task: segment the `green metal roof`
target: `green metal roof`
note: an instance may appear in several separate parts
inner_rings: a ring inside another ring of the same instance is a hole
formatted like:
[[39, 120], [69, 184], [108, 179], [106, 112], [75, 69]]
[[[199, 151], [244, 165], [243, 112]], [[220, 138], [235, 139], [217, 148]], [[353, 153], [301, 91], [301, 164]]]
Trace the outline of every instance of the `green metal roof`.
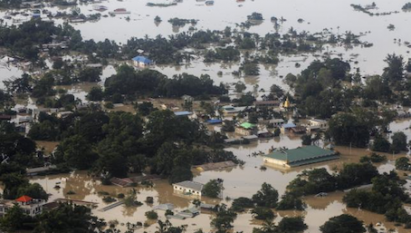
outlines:
[[334, 151], [323, 149], [319, 147], [315, 146], [307, 146], [285, 151], [276, 151], [264, 156], [266, 157], [275, 159], [283, 161], [288, 161], [287, 163], [291, 166], [298, 166], [315, 162], [319, 162], [328, 160], [338, 158], [338, 156], [336, 156]]
[[240, 126], [246, 129], [250, 129], [255, 127], [255, 125], [247, 122], [243, 123], [240, 125]]

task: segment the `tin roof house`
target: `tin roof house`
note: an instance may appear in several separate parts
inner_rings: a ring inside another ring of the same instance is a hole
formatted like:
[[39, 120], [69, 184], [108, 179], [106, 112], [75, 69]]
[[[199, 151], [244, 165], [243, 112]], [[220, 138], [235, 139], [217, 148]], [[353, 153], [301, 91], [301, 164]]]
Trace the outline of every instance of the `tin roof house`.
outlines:
[[293, 149], [280, 151], [275, 151], [269, 154], [263, 156], [264, 162], [270, 164], [281, 166], [287, 168], [295, 167], [310, 164], [332, 160], [340, 158], [334, 151], [325, 149], [315, 146], [305, 146]]
[[152, 65], [153, 65], [153, 61], [143, 56], [137, 56], [132, 59], [133, 63], [134, 66], [140, 68], [146, 68]]
[[184, 181], [177, 183], [173, 184], [173, 189], [175, 193], [177, 193], [185, 195], [192, 195], [201, 197], [202, 193], [202, 190], [204, 185], [201, 183], [196, 182], [192, 181]]

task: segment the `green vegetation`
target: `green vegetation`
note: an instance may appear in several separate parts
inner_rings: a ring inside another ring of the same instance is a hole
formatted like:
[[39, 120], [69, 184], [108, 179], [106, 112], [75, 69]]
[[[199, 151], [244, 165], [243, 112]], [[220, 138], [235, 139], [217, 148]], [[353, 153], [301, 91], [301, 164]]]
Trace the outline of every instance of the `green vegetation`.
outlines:
[[117, 70], [117, 74], [107, 79], [105, 83], [105, 90], [104, 92], [106, 100], [112, 100], [115, 95], [125, 95], [126, 98], [131, 100], [143, 96], [147, 96], [180, 97], [184, 95], [189, 95], [195, 97], [205, 95], [219, 95], [227, 93], [227, 90], [222, 86], [215, 86], [212, 79], [207, 75], [202, 75], [200, 78], [195, 76], [184, 73], [180, 75], [176, 75], [171, 79], [166, 78], [164, 75], [157, 71], [149, 70], [144, 70], [136, 72], [131, 66], [122, 65]]
[[247, 16], [248, 20], [263, 20], [263, 17], [261, 13], [253, 12], [251, 15]]
[[240, 51], [234, 47], [233, 46], [229, 46], [225, 48], [217, 48], [214, 50], [207, 50], [206, 54], [204, 56], [204, 62], [213, 62], [217, 60], [226, 61], [238, 61], [240, 58]]
[[343, 200], [347, 205], [349, 207], [358, 208], [360, 207], [367, 210], [381, 214], [384, 214], [388, 221], [393, 221], [401, 223], [408, 224], [411, 222], [411, 216], [403, 209], [403, 203], [410, 203], [411, 200], [402, 187], [404, 181], [401, 181], [395, 172], [391, 172], [390, 174], [386, 174], [373, 178], [372, 181], [373, 187], [371, 191], [355, 190], [355, 189], [351, 191], [344, 196]]
[[411, 171], [411, 164], [409, 158], [405, 157], [401, 157], [401, 158], [396, 159], [395, 164], [395, 168], [399, 170], [407, 171]]
[[406, 11], [411, 10], [411, 2], [409, 2], [405, 4], [404, 5], [402, 8], [402, 10]]
[[146, 219], [154, 220], [158, 219], [158, 214], [154, 211], [147, 211], [145, 214], [145, 216], [148, 218]]
[[240, 197], [233, 200], [232, 205], [230, 209], [233, 211], [238, 212], [242, 212], [246, 209], [253, 208], [254, 206], [254, 201], [249, 198], [244, 197]]
[[199, 20], [191, 19], [192, 20], [188, 19], [172, 18], [167, 21], [172, 24], [175, 27], [184, 27], [185, 25], [190, 23], [192, 25], [196, 25], [198, 21]]
[[0, 0], [0, 8], [15, 8], [19, 7], [22, 2], [22, 0]]
[[259, 68], [258, 63], [251, 61], [245, 60], [240, 67], [240, 71], [244, 72], [245, 75], [250, 76], [255, 76], [259, 75]]
[[365, 163], [369, 162], [376, 163], [381, 163], [386, 161], [387, 159], [388, 158], [384, 155], [380, 155], [375, 153], [372, 153], [370, 157], [366, 156], [361, 157], [360, 162]]
[[366, 232], [366, 230], [363, 226], [363, 223], [356, 218], [350, 215], [344, 214], [342, 214], [342, 215], [330, 218], [325, 224], [320, 227], [321, 232], [324, 233], [333, 233], [337, 232], [346, 233], [357, 233]]
[[227, 210], [226, 206], [223, 203], [218, 209], [216, 216], [211, 222], [211, 226], [212, 226], [216, 229], [218, 233], [223, 233], [228, 231], [232, 229], [233, 227], [233, 225], [232, 224], [237, 216], [238, 215], [234, 212], [230, 210]]
[[172, 226], [171, 222], [168, 221], [170, 220], [167, 220], [164, 222], [160, 220], [157, 221], [158, 225], [157, 229], [159, 229], [159, 232], [166, 233], [181, 233], [185, 232], [186, 228], [186, 226], [184, 226], [176, 227]]
[[308, 171], [306, 170], [297, 176], [297, 178], [290, 182], [287, 188], [288, 192], [292, 195], [299, 196], [306, 195], [310, 195], [317, 194], [323, 192], [330, 192], [338, 190], [342, 190], [365, 184], [370, 184], [372, 179], [375, 177], [378, 177], [378, 172], [376, 168], [370, 163], [354, 164], [345, 164], [341, 171], [337, 174], [333, 175], [329, 174], [326, 169], [322, 168], [316, 168]]
[[304, 219], [301, 217], [285, 217], [276, 225], [270, 220], [265, 222], [261, 228], [255, 228], [253, 229], [253, 233], [300, 233], [307, 229], [309, 227], [304, 223]]
[[33, 218], [27, 215], [21, 208], [16, 205], [6, 213], [4, 217], [1, 220], [1, 229], [10, 232], [19, 231], [42, 232], [65, 232], [69, 229], [90, 233], [102, 230], [106, 225], [106, 223], [96, 217], [91, 215], [91, 210], [87, 207], [68, 204], [60, 204], [58, 207], [49, 211], [45, 211], [41, 214]]
[[29, 225], [35, 221], [30, 216], [26, 214], [24, 210], [19, 207], [18, 205], [14, 205], [10, 210], [8, 210], [6, 214], [1, 218], [0, 223], [0, 228], [4, 231], [10, 232], [14, 232], [24, 230], [28, 231], [34, 229]]
[[280, 203], [279, 201], [276, 208], [278, 210], [299, 210], [301, 211], [305, 209], [306, 208], [306, 204], [302, 201], [300, 197], [289, 192], [287, 192], [283, 195], [282, 195]]
[[[230, 152], [223, 151], [215, 142], [212, 135], [208, 136], [198, 121], [192, 121], [184, 117], [176, 117], [174, 113], [169, 111], [150, 110], [148, 117], [149, 121], [144, 122], [140, 116], [129, 113], [121, 112], [105, 113], [98, 110], [91, 111], [86, 109], [75, 113], [65, 118], [57, 118], [43, 113], [39, 115], [39, 122], [34, 124], [29, 136], [36, 139], [61, 141], [54, 154], [53, 163], [64, 165], [77, 169], [89, 169], [95, 174], [105, 174], [106, 181], [111, 177], [125, 177], [129, 172], [140, 173], [150, 164], [152, 174], [158, 174], [168, 178], [171, 183], [192, 179], [191, 165], [199, 165], [205, 163], [231, 160], [237, 162], [241, 162]], [[207, 152], [202, 149], [193, 148], [192, 143], [200, 143], [211, 149]], [[143, 129], [148, 131], [143, 136]], [[26, 150], [30, 148], [26, 146]]]
[[204, 185], [202, 191], [202, 195], [213, 198], [218, 198], [222, 190], [222, 181], [218, 179], [212, 179]]
[[253, 208], [251, 212], [253, 215], [255, 219], [262, 220], [272, 220], [274, 218], [274, 214], [270, 208], [262, 207], [256, 206], [258, 207]]
[[261, 189], [256, 194], [252, 196], [252, 200], [256, 203], [257, 206], [271, 208], [275, 208], [277, 204], [278, 198], [278, 191], [275, 189], [269, 184], [265, 183], [263, 183]]
[[155, 3], [149, 2], [145, 5], [152, 7], [165, 7], [174, 6], [178, 4], [173, 2], [171, 3]]

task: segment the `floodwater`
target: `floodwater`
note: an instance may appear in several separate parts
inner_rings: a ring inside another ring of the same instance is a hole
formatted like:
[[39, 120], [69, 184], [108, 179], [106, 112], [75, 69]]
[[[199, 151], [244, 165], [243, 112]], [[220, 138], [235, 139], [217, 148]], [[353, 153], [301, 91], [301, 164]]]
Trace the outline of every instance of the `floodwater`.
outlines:
[[[307, 67], [311, 61], [317, 59], [326, 52], [333, 57], [339, 57], [350, 62], [353, 68], [360, 68], [361, 75], [368, 75], [381, 74], [385, 64], [383, 60], [387, 54], [396, 53], [404, 56], [405, 60], [411, 58], [406, 43], [411, 41], [410, 34], [408, 29], [411, 17], [411, 13], [401, 11], [401, 7], [409, 0], [386, 1], [382, 0], [373, 1], [377, 4], [378, 9], [372, 12], [382, 12], [399, 11], [399, 13], [383, 16], [371, 16], [353, 9], [349, 4], [367, 4], [363, 1], [357, 0], [348, 1], [342, 0], [329, 1], [325, 0], [313, 0], [309, 1], [295, 0], [284, 1], [276, 0], [257, 0], [238, 3], [234, 0], [224, 1], [215, 1], [214, 6], [206, 6], [204, 2], [186, 1], [170, 7], [152, 7], [146, 6], [146, 2], [168, 2], [164, 1], [143, 0], [139, 1], [131, 0], [116, 1], [110, 0], [96, 4], [108, 6], [108, 10], [103, 15], [118, 8], [125, 8], [132, 13], [128, 15], [118, 15], [114, 17], [102, 17], [98, 22], [91, 22], [72, 24], [76, 29], [80, 29], [85, 39], [92, 39], [99, 41], [107, 38], [124, 44], [130, 37], [153, 37], [160, 35], [166, 37], [177, 33], [167, 21], [175, 17], [199, 20], [195, 28], [203, 30], [221, 30], [228, 26], [240, 30], [236, 24], [246, 21], [248, 15], [255, 11], [261, 13], [265, 19], [260, 25], [252, 26], [248, 31], [262, 35], [275, 32], [273, 24], [269, 19], [273, 16], [286, 19], [279, 29], [279, 33], [284, 34], [292, 27], [299, 32], [306, 31], [312, 33], [321, 32], [325, 29], [337, 35], [342, 35], [347, 31], [362, 35], [360, 40], [374, 43], [374, 47], [366, 48], [359, 46], [350, 47], [326, 45], [323, 50], [315, 53], [305, 53], [290, 55], [280, 54], [280, 63], [276, 66], [268, 66], [260, 65], [261, 74], [256, 77], [233, 77], [231, 72], [238, 69], [238, 64], [216, 63], [204, 64], [201, 58], [183, 66], [160, 66], [154, 67], [170, 77], [175, 74], [185, 72], [197, 75], [204, 74], [209, 74], [216, 83], [224, 82], [229, 83], [240, 81], [247, 83], [247, 91], [251, 91], [256, 84], [267, 90], [273, 84], [281, 85], [287, 92], [288, 88], [280, 79], [289, 73], [299, 74], [302, 69]], [[4, 81], [12, 76], [20, 76], [22, 71], [14, 69], [6, 70], [1, 66], [0, 81]], [[81, 12], [87, 15], [98, 12], [92, 10], [95, 4], [79, 5]], [[73, 93], [79, 93], [78, 97], [84, 99], [85, 94], [79, 91], [75, 85]], [[47, 9], [53, 12], [58, 10], [71, 11], [70, 7], [62, 9], [56, 7]], [[160, 16], [163, 21], [158, 25], [154, 24], [154, 16]], [[390, 23], [396, 26], [395, 30], [390, 31], [386, 28]], [[178, 29], [179, 32], [188, 31], [189, 25]], [[223, 76], [217, 76], [217, 71], [223, 71]], [[296, 62], [302, 65], [298, 68], [294, 67]], [[303, 24], [297, 22], [299, 18], [304, 20]], [[4, 20], [4, 24], [12, 24], [8, 20]], [[5, 12], [0, 12], [0, 17], [4, 16]], [[61, 23], [62, 19], [55, 22]]]
[[[211, 204], [225, 203], [230, 206], [231, 200], [242, 196], [250, 197], [259, 190], [263, 182], [267, 182], [279, 191], [280, 195], [284, 193], [287, 185], [292, 180], [304, 169], [323, 167], [332, 172], [342, 167], [344, 163], [358, 162], [360, 157], [372, 153], [368, 150], [342, 147], [335, 147], [342, 154], [340, 159], [286, 170], [274, 167], [268, 166], [266, 170], [260, 170], [260, 166], [264, 165], [261, 156], [251, 156], [252, 153], [261, 151], [266, 153], [270, 147], [287, 147], [292, 148], [301, 145], [301, 140], [297, 137], [281, 135], [281, 137], [267, 140], [260, 140], [251, 144], [226, 148], [246, 162], [244, 166], [216, 171], [196, 172], [194, 181], [204, 183], [212, 179], [220, 178], [224, 180], [223, 199], [211, 199], [203, 197], [201, 201]], [[166, 203], [173, 203], [175, 207], [175, 213], [191, 206], [191, 199], [173, 194], [172, 186], [165, 180], [156, 180], [153, 188], [137, 187], [138, 194], [136, 198], [143, 203], [147, 196], [154, 196], [154, 204], [128, 208], [124, 206], [120, 206], [105, 212], [97, 211], [101, 208], [108, 205], [102, 201], [102, 196], [98, 195], [98, 192], [104, 191], [115, 197], [119, 193], [128, 194], [133, 188], [123, 188], [115, 186], [104, 186], [98, 181], [94, 180], [84, 172], [73, 172], [75, 173], [40, 177], [35, 177], [30, 181], [39, 183], [52, 195], [49, 199], [64, 198], [94, 202], [98, 203], [98, 207], [93, 210], [94, 214], [109, 221], [116, 220], [120, 223], [119, 228], [124, 230], [126, 228], [120, 224], [133, 223], [146, 221], [145, 212], [152, 210], [153, 206]], [[286, 216], [304, 216], [306, 222], [309, 227], [306, 232], [319, 233], [319, 227], [331, 217], [346, 213], [352, 214], [362, 220], [367, 224], [371, 223], [375, 224], [382, 223], [381, 228], [394, 229], [394, 232], [405, 233], [406, 230], [385, 221], [384, 216], [357, 209], [347, 208], [342, 202], [343, 192], [335, 192], [326, 197], [319, 198], [311, 196], [306, 197], [307, 209], [303, 211], [282, 211], [276, 212], [277, 218], [273, 221], [277, 222]], [[213, 216], [207, 213], [203, 213], [193, 219], [180, 220], [174, 219], [170, 221], [175, 225], [187, 225], [188, 233], [200, 228], [206, 231], [211, 230], [210, 223]], [[234, 223], [234, 230], [248, 232], [252, 232], [253, 227], [259, 227], [259, 223], [253, 220], [251, 213], [240, 213]], [[400, 155], [388, 156], [388, 161], [383, 164], [376, 164], [380, 172], [387, 172], [394, 169], [393, 161]], [[148, 232], [155, 232], [156, 224], [144, 229]], [[159, 218], [165, 221], [164, 211], [158, 210]], [[61, 182], [59, 190], [54, 188], [56, 182]], [[66, 195], [70, 191], [74, 191], [75, 195]]]
[[[353, 10], [350, 4], [366, 4], [360, 0], [347, 1], [343, 0], [306, 0], [257, 0], [238, 3], [234, 0], [216, 1], [213, 6], [205, 6], [204, 2], [190, 1], [186, 0], [176, 6], [163, 8], [146, 6], [147, 0], [127, 0], [119, 1], [109, 0], [98, 4], [107, 6], [110, 12], [117, 8], [126, 8], [132, 14], [106, 18], [96, 21], [72, 25], [81, 31], [84, 38], [99, 41], [108, 38], [124, 44], [130, 37], [156, 36], [161, 35], [165, 37], [177, 33], [166, 20], [175, 17], [200, 20], [195, 28], [205, 30], [222, 30], [227, 26], [235, 28], [237, 23], [244, 22], [252, 12], [260, 12], [266, 20], [262, 24], [252, 27], [247, 31], [263, 34], [276, 32], [269, 18], [273, 16], [288, 19], [280, 26], [279, 33], [286, 33], [291, 26], [298, 31], [321, 32], [326, 29], [336, 34], [343, 34], [347, 31], [363, 35], [360, 40], [375, 44], [370, 49], [357, 46], [349, 48], [342, 46], [325, 46], [324, 50], [312, 54], [280, 55], [280, 63], [276, 66], [260, 66], [260, 75], [256, 77], [235, 77], [230, 74], [240, 66], [236, 63], [218, 63], [204, 64], [201, 58], [183, 66], [158, 66], [154, 68], [169, 76], [185, 72], [196, 75], [209, 74], [216, 83], [232, 83], [243, 80], [247, 85], [247, 91], [252, 91], [258, 84], [258, 90], [263, 88], [266, 92], [273, 83], [279, 85], [287, 91], [290, 89], [280, 79], [288, 73], [298, 74], [314, 60], [321, 56], [326, 52], [349, 61], [353, 68], [359, 67], [362, 75], [381, 74], [385, 65], [383, 61], [388, 53], [402, 54], [406, 61], [411, 57], [404, 41], [411, 41], [409, 29], [411, 13], [399, 10], [409, 0], [398, 0], [394, 1], [374, 0], [379, 8], [376, 12], [400, 11], [400, 13], [386, 16], [370, 16]], [[282, 195], [287, 185], [301, 170], [316, 167], [324, 167], [331, 171], [340, 168], [344, 163], [357, 162], [362, 155], [370, 154], [369, 150], [339, 147], [335, 148], [342, 153], [341, 159], [287, 170], [267, 166], [267, 170], [259, 170], [263, 163], [261, 157], [248, 156], [256, 152], [267, 153], [270, 147], [283, 147], [294, 148], [301, 145], [301, 140], [297, 137], [283, 135], [278, 138], [258, 141], [249, 145], [234, 146], [227, 149], [246, 162], [245, 166], [219, 171], [209, 171], [196, 174], [194, 180], [203, 183], [216, 178], [222, 178], [224, 182], [223, 200], [201, 199], [207, 203], [231, 203], [227, 197], [232, 199], [242, 196], [251, 197], [261, 186], [263, 182], [271, 183]], [[132, 189], [113, 186], [103, 186], [84, 172], [32, 178], [30, 182], [38, 182], [52, 195], [50, 199], [63, 198], [89, 201], [98, 203], [98, 208], [93, 210], [94, 214], [109, 221], [117, 219], [120, 223], [119, 228], [126, 229], [120, 224], [142, 222], [146, 220], [144, 213], [152, 209], [151, 205], [129, 208], [120, 206], [103, 213], [97, 210], [106, 206], [98, 192], [105, 191], [114, 196], [120, 193], [127, 194]], [[386, 229], [393, 229], [400, 233], [407, 231], [384, 221], [384, 216], [360, 210], [347, 208], [342, 202], [342, 193], [335, 193], [323, 198], [305, 197], [308, 206], [304, 212], [284, 211], [278, 212], [277, 223], [283, 216], [304, 215], [309, 228], [306, 232], [318, 233], [321, 225], [331, 217], [345, 213], [352, 214], [367, 223], [384, 222]], [[153, 188], [138, 187], [138, 201], [144, 201], [147, 196], [154, 196], [154, 205], [161, 203], [173, 203], [178, 211], [190, 206], [191, 200], [173, 194], [171, 186], [165, 180], [157, 180]], [[77, 84], [62, 88], [84, 101], [88, 90], [96, 85], [103, 85], [105, 79], [115, 73], [114, 67], [110, 65], [104, 68], [101, 82], [93, 84]], [[179, 220], [170, 220], [175, 225], [186, 224], [190, 233], [201, 227], [205, 231], [210, 230], [211, 214], [202, 214], [193, 219]], [[249, 212], [238, 215], [234, 225], [235, 230], [249, 232], [258, 225]], [[0, 88], [4, 88], [2, 81], [9, 79], [13, 76], [18, 77], [24, 72], [20, 69], [0, 63]], [[390, 127], [393, 132], [404, 131], [411, 139], [410, 120], [392, 122]], [[393, 162], [398, 156], [389, 155], [387, 163], [377, 165], [380, 172], [386, 172], [394, 169]], [[81, 13], [90, 14], [93, 4], [80, 6]], [[54, 144], [41, 141], [40, 145], [51, 151]], [[154, 25], [154, 18], [158, 14], [164, 21], [158, 25]], [[144, 230], [148, 232], [154, 232], [156, 228], [155, 224]], [[387, 29], [388, 24], [394, 24], [396, 28], [393, 32]], [[190, 25], [178, 29], [179, 32], [187, 31]], [[164, 220], [164, 211], [158, 211], [160, 218]], [[61, 182], [60, 189], [53, 188], [57, 182]], [[223, 76], [217, 76], [217, 71], [223, 71]], [[298, 68], [294, 67], [296, 62], [302, 65]], [[74, 191], [75, 195], [66, 195], [70, 191]], [[393, 40], [401, 38], [402, 44]], [[296, 22], [300, 18], [304, 19], [303, 23]], [[1, 17], [6, 13], [0, 12]], [[127, 15], [131, 20], [126, 20]]]

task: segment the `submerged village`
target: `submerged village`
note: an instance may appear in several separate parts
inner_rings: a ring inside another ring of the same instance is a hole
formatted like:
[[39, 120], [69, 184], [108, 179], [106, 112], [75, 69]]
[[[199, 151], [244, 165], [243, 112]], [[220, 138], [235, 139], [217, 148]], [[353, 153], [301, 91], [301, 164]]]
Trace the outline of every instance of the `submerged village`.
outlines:
[[0, 0], [0, 232], [56, 232], [249, 233], [354, 233], [411, 232], [411, 54], [411, 33], [409, 29], [411, 1], [312, 0], [308, 1], [226, 0]]

